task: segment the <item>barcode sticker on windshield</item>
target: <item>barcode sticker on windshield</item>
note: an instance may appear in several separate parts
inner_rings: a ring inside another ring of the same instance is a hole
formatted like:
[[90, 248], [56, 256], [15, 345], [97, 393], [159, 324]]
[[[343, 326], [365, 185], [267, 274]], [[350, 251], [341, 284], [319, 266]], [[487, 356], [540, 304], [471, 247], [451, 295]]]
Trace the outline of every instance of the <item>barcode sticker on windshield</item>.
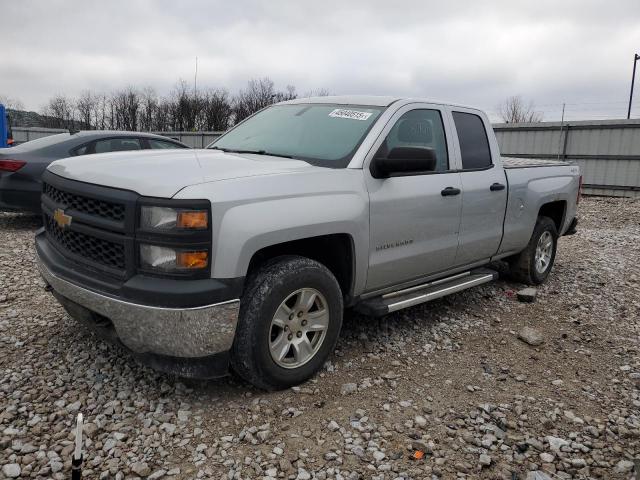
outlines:
[[329, 113], [330, 117], [340, 118], [344, 118], [363, 121], [368, 119], [372, 114], [371, 112], [365, 112], [346, 109], [335, 109]]

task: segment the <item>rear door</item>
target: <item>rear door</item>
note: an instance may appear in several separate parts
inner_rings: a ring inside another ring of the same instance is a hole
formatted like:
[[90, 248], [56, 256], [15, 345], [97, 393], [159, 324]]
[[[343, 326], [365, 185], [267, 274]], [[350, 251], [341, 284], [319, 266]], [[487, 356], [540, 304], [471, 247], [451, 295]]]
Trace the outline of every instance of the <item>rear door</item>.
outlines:
[[507, 199], [507, 184], [504, 169], [493, 160], [499, 157], [497, 144], [490, 141], [491, 126], [484, 116], [479, 115], [476, 110], [452, 107], [452, 117], [457, 136], [457, 150], [462, 166], [461, 174], [462, 190], [462, 215], [459, 238], [459, 246], [455, 262], [459, 266], [489, 259], [497, 252], [502, 238], [504, 217]]
[[[454, 261], [458, 243], [458, 232], [461, 210], [461, 182], [455, 158], [452, 154], [454, 133], [447, 119], [447, 107], [429, 104], [411, 104], [400, 108], [388, 123], [373, 147], [367, 159], [364, 172], [370, 199], [370, 241], [369, 264], [366, 289], [370, 291], [409, 281], [450, 268]], [[369, 165], [375, 155], [383, 155], [395, 147], [409, 147], [432, 148], [436, 154], [437, 164], [434, 172], [377, 179], [370, 174]]]

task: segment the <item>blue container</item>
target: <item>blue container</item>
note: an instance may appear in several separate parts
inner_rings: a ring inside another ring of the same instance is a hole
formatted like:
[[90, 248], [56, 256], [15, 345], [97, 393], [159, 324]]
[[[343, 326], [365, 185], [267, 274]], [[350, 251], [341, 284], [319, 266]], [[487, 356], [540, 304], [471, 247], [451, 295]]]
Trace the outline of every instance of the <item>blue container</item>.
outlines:
[[0, 104], [0, 148], [5, 148], [9, 146], [8, 142], [9, 132], [9, 127], [7, 115], [4, 105]]

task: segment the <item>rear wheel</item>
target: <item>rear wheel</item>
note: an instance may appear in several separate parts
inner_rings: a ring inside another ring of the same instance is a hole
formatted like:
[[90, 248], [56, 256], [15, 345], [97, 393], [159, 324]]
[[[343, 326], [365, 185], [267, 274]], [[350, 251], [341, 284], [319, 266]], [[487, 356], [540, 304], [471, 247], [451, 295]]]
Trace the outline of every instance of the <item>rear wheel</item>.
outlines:
[[509, 260], [510, 268], [510, 275], [515, 279], [523, 283], [534, 285], [542, 284], [547, 278], [553, 266], [556, 254], [558, 234], [555, 224], [549, 217], [540, 216], [537, 220], [532, 236], [526, 248], [519, 254], [513, 257]]
[[342, 295], [337, 281], [331, 272], [321, 264], [305, 257], [281, 257], [265, 265], [252, 275], [242, 298], [236, 336], [232, 352], [232, 365], [237, 374], [257, 387], [269, 390], [284, 388], [301, 383], [315, 373], [324, 363], [335, 347], [342, 323], [343, 308]]

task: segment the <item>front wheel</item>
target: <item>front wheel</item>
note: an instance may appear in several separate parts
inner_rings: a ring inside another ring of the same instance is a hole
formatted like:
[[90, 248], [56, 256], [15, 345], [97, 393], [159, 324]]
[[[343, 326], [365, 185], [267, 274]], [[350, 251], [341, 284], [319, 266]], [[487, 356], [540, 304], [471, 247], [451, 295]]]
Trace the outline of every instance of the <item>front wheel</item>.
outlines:
[[558, 235], [555, 223], [548, 217], [541, 216], [537, 220], [532, 236], [526, 248], [519, 254], [509, 260], [510, 268], [510, 275], [515, 279], [525, 284], [536, 285], [543, 283], [547, 278], [553, 266], [556, 254]]
[[232, 367], [239, 376], [258, 387], [268, 390], [285, 388], [301, 383], [320, 369], [335, 347], [342, 324], [343, 306], [341, 290], [334, 276], [324, 265], [305, 257], [282, 257], [265, 265], [251, 276], [241, 302], [238, 324], [231, 357]]

